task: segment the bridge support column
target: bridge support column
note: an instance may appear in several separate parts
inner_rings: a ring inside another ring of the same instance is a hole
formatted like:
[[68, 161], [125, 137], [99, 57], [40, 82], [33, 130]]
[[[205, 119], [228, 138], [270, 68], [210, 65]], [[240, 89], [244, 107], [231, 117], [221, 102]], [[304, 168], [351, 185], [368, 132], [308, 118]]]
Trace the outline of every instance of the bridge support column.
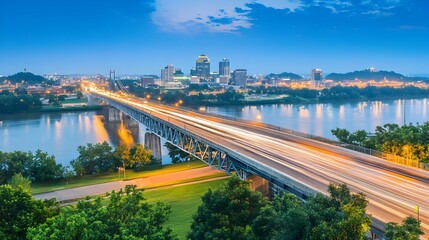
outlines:
[[145, 135], [145, 147], [151, 150], [156, 162], [157, 163], [161, 163], [162, 159], [161, 150], [161, 144], [160, 137], [150, 132], [146, 132]]
[[244, 175], [246, 179], [251, 181], [250, 187], [254, 190], [260, 192], [263, 196], [270, 197], [270, 188], [268, 180], [267, 180], [263, 178], [246, 172]]
[[121, 120], [121, 112], [117, 109], [113, 107], [109, 107], [108, 110], [108, 115], [107, 113], [108, 121], [111, 122], [120, 122]]

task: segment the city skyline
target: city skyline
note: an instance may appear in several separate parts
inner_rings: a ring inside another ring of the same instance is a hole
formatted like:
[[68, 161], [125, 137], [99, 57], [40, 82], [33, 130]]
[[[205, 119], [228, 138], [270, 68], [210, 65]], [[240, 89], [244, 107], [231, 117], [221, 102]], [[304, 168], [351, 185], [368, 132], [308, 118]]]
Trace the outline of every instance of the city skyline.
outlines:
[[[171, 63], [187, 71], [195, 66], [195, 58], [204, 52], [215, 63], [226, 57], [231, 61], [231, 70], [245, 68], [250, 75], [276, 73], [286, 71], [300, 74], [309, 73], [314, 68], [321, 68], [325, 72], [348, 72], [373, 67], [409, 75], [420, 74], [429, 74], [429, 46], [426, 42], [429, 37], [429, 22], [425, 14], [429, 8], [429, 4], [422, 1], [401, 0], [365, 1], [301, 1], [297, 0], [271, 1], [267, 0], [213, 1], [202, 0], [196, 3], [188, 0], [170, 1], [166, 0], [144, 1], [131, 1], [125, 5], [116, 0], [91, 3], [80, 1], [50, 1], [36, 2], [19, 0], [15, 1], [3, 1], [0, 6], [5, 11], [0, 17], [0, 74], [9, 75], [24, 70], [40, 74], [57, 72], [67, 74], [77, 73], [102, 74], [114, 69], [123, 74], [159, 74], [159, 69]], [[212, 70], [217, 71], [215, 64]]]

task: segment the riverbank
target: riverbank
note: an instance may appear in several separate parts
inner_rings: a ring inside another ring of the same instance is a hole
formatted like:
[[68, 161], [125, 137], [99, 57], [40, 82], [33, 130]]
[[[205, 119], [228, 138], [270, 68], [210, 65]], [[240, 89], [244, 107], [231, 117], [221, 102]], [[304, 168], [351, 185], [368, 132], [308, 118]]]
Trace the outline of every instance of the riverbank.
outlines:
[[[237, 106], [253, 106], [260, 105], [283, 104], [306, 104], [329, 103], [353, 103], [358, 102], [377, 101], [400, 100], [404, 99], [404, 97], [393, 96], [389, 96], [378, 98], [364, 98], [342, 99], [316, 99], [318, 98], [311, 99], [299, 97], [293, 97], [289, 96], [289, 97], [265, 99], [242, 100], [230, 102], [220, 101], [215, 102], [213, 101], [191, 104], [183, 104], [183, 106], [193, 109], [197, 109], [202, 106], [207, 107]], [[414, 96], [405, 97], [406, 100], [417, 99], [424, 99], [429, 97], [429, 95], [416, 95]]]
[[72, 106], [70, 105], [68, 106], [58, 107], [44, 106], [41, 108], [34, 111], [37, 112], [43, 112], [41, 113], [48, 112], [69, 112], [88, 111], [93, 111], [100, 110], [104, 108], [104, 105], [76, 105]]

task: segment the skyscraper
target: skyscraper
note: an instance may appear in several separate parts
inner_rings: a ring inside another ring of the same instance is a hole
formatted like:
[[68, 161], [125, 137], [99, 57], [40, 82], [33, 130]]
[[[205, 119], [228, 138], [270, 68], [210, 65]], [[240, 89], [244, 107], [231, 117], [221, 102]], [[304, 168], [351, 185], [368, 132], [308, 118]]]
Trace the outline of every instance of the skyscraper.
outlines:
[[322, 85], [323, 73], [321, 69], [313, 69], [312, 72], [312, 76], [311, 81], [310, 83], [311, 87], [316, 88], [321, 86]]
[[247, 82], [247, 70], [245, 69], [237, 69], [233, 71], [233, 75], [232, 76], [233, 80], [237, 86], [245, 86]]
[[173, 82], [174, 72], [175, 74], [175, 69], [173, 65], [171, 64], [170, 64], [165, 67], [166, 68], [161, 69], [161, 81], [165, 83], [166, 82]]
[[222, 61], [219, 62], [219, 76], [230, 76], [230, 63], [228, 59], [224, 58], [223, 57]]
[[208, 57], [206, 55], [202, 54], [196, 59], [196, 76], [197, 76], [203, 79], [208, 80], [210, 77], [210, 61]]

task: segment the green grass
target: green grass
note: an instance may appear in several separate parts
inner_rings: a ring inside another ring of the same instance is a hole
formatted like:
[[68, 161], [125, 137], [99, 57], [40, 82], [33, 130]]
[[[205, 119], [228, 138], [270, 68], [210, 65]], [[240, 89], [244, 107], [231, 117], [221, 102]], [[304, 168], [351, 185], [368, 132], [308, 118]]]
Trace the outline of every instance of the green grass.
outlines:
[[[103, 183], [121, 180], [123, 180], [123, 176], [119, 177], [117, 173], [106, 173], [108, 174], [89, 175], [81, 176], [70, 179], [68, 182], [64, 180], [60, 181], [44, 183], [36, 183], [32, 184], [31, 189], [32, 193], [35, 194], [54, 191], [63, 189], [72, 188]], [[146, 170], [142, 171], [134, 171], [130, 170], [126, 171], [126, 180], [129, 180], [137, 178], [141, 178], [158, 175], [182, 171], [186, 170], [199, 168], [207, 166], [206, 164], [201, 161], [191, 161], [189, 162], [179, 163], [175, 164], [160, 166], [149, 166]]]
[[86, 98], [79, 99], [75, 98], [70, 98], [72, 99], [66, 99], [63, 101], [60, 102], [64, 104], [79, 103], [84, 103], [88, 102], [88, 99]]
[[190, 227], [192, 220], [192, 216], [196, 213], [198, 206], [202, 203], [201, 198], [208, 189], [210, 188], [214, 189], [218, 187], [226, 181], [226, 179], [221, 179], [208, 182], [199, 183], [187, 185], [148, 191], [143, 194], [151, 204], [158, 201], [170, 204], [172, 212], [170, 219], [166, 224], [171, 227], [174, 233], [178, 235], [180, 239], [186, 239], [186, 234], [190, 231]]

